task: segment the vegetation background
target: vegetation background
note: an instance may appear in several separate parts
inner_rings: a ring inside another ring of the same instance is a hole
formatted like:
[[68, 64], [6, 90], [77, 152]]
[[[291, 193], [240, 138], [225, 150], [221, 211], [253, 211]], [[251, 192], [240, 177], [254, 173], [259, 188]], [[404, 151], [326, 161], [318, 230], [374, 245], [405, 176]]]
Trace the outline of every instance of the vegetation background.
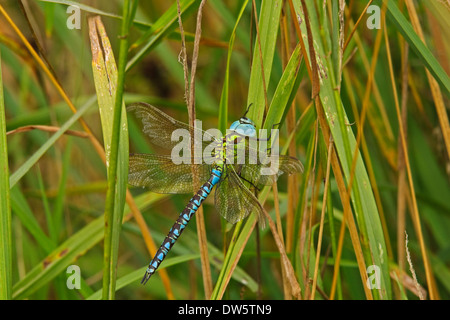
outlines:
[[[450, 299], [450, 131], [448, 113], [450, 86], [450, 4], [448, 0], [350, 1], [338, 0], [235, 0], [124, 1], [8, 0], [0, 2], [0, 299], [414, 299]], [[139, 101], [150, 103], [180, 121], [203, 120], [203, 129], [217, 127], [223, 131], [252, 104], [249, 115], [261, 129], [280, 123], [280, 148], [301, 160], [305, 168], [303, 174], [280, 178], [278, 184], [261, 190], [258, 197], [271, 216], [269, 227], [259, 229], [254, 215], [234, 226], [224, 223], [209, 198], [154, 277], [143, 287], [139, 282], [157, 247], [189, 199], [189, 195], [161, 195], [134, 189], [127, 190], [128, 152], [161, 153], [142, 132], [142, 124], [132, 115], [126, 114], [125, 105]], [[76, 273], [80, 271], [80, 289], [69, 289], [67, 283], [74, 284]]]

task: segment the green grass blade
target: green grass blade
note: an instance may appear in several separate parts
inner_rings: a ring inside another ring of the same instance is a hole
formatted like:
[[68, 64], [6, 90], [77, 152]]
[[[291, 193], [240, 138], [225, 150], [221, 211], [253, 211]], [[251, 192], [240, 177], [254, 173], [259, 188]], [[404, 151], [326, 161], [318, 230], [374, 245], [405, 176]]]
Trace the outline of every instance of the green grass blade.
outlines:
[[65, 241], [55, 249], [43, 260], [27, 273], [25, 277], [15, 284], [13, 296], [14, 299], [24, 299], [53, 279], [70, 265], [80, 255], [90, 249], [103, 238], [103, 223], [104, 225], [103, 216], [93, 221], [84, 228]]
[[274, 124], [280, 123], [291, 104], [292, 92], [294, 94], [299, 84], [298, 78], [302, 59], [300, 45], [298, 45], [293, 52], [287, 65], [277, 86], [266, 117], [263, 128], [267, 129], [271, 129]]
[[35, 164], [54, 144], [73, 124], [78, 121], [83, 114], [90, 108], [95, 101], [96, 97], [94, 96], [87, 101], [84, 105], [63, 124], [58, 131], [49, 138], [32, 156], [28, 158], [26, 162], [10, 176], [10, 188], [14, 187], [17, 183], [31, 168]]
[[[261, 127], [265, 108], [265, 92], [268, 87], [273, 64], [277, 37], [278, 33], [282, 1], [278, 0], [270, 1], [267, 0], [262, 2], [259, 18], [259, 38], [257, 35], [255, 40], [250, 79], [247, 105], [253, 104], [255, 107], [250, 109], [248, 117], [252, 119], [257, 126]], [[264, 69], [262, 71], [261, 63], [261, 59]], [[265, 80], [265, 87], [263, 80]], [[262, 53], [262, 58], [260, 53]]]
[[[118, 290], [126, 286], [137, 282], [142, 279], [142, 274], [145, 274], [147, 267], [144, 267], [129, 273], [117, 279], [117, 283], [116, 290]], [[188, 254], [186, 255], [180, 256], [172, 258], [165, 259], [164, 264], [161, 265], [160, 269], [162, 269], [181, 263], [201, 258], [199, 254]], [[96, 300], [101, 299], [102, 293], [100, 289], [85, 299], [87, 300]]]
[[[266, 118], [265, 127], [270, 127], [275, 123], [280, 122], [291, 101], [291, 93], [295, 90], [299, 74], [301, 53], [299, 45], [293, 52], [278, 84]], [[211, 299], [217, 299], [221, 298], [228, 284], [229, 274], [235, 268], [236, 260], [240, 258], [242, 251], [246, 244], [250, 233], [253, 229], [255, 221], [258, 218], [254, 215], [250, 215], [245, 222], [241, 230], [237, 230], [233, 237], [233, 241], [228, 249], [223, 267], [219, 275], [219, 279], [216, 284]], [[250, 108], [254, 115], [258, 114], [262, 115], [264, 110], [264, 103]], [[253, 82], [249, 84], [251, 89], [262, 84], [261, 78], [251, 78]], [[272, 29], [266, 30], [264, 32], [277, 34], [278, 22], [273, 21]], [[269, 188], [265, 188], [260, 194], [259, 199], [264, 199], [269, 191]], [[249, 96], [252, 91], [254, 95], [258, 90], [257, 89], [249, 90]], [[263, 16], [271, 18], [273, 16], [266, 12]], [[260, 65], [254, 60], [253, 66], [257, 65], [260, 69]], [[267, 22], [264, 19], [259, 21], [263, 24]], [[255, 52], [259, 51], [258, 47], [254, 47]], [[273, 56], [273, 51], [266, 54], [268, 54]], [[271, 40], [276, 42], [276, 37]], [[271, 8], [265, 8], [265, 10], [271, 10]], [[257, 72], [252, 69], [252, 72], [259, 73]], [[258, 118], [262, 122], [262, 117]], [[252, 101], [250, 97], [248, 101]]]
[[3, 88], [3, 82], [1, 64], [1, 54], [0, 56], [0, 300], [10, 299], [12, 295], [12, 243], [11, 220], [10, 194], [8, 160], [8, 154], [6, 134], [6, 127], [5, 110]]
[[450, 97], [450, 78], [425, 44], [421, 40], [410, 23], [406, 19], [399, 9], [397, 5], [394, 1], [387, 1], [387, 10], [386, 15], [388, 19], [402, 35], [420, 59], [438, 82], [445, 90], [446, 94]]
[[[25, 299], [52, 280], [80, 257], [102, 240], [104, 236], [104, 217], [99, 217], [91, 222], [54, 249], [49, 251], [50, 252], [45, 258], [26, 274], [27, 275], [13, 286], [13, 299]], [[145, 193], [140, 196], [135, 198], [136, 204], [140, 210], [141, 210], [166, 196], [154, 194]], [[127, 205], [124, 211], [129, 212]]]
[[37, 173], [37, 178], [43, 207], [47, 224], [48, 232], [50, 236], [50, 239], [52, 239], [52, 242], [56, 243], [57, 241], [57, 232], [55, 229], [53, 218], [49, 204], [48, 199], [45, 188], [40, 167], [37, 165], [38, 170]]
[[[132, 68], [149, 52], [167, 35], [173, 31], [178, 25], [177, 8], [177, 4], [175, 1], [170, 8], [157, 20], [138, 42], [133, 45], [138, 46], [142, 44], [147, 41], [144, 47], [139, 50], [129, 61], [126, 67], [126, 71], [128, 71]], [[198, 6], [200, 2], [199, 0], [183, 0], [179, 2], [182, 15]]]
[[[52, 3], [64, 5], [69, 6], [77, 6], [82, 10], [88, 13], [112, 18], [121, 19], [122, 19], [122, 16], [101, 10], [91, 6], [82, 3], [78, 1], [62, 0], [38, 0], [38, 1], [46, 3]], [[137, 25], [143, 27], [151, 27], [151, 24], [142, 21], [136, 20], [132, 21]]]
[[[116, 291], [126, 286], [138, 283], [142, 278], [142, 274], [144, 274], [147, 267], [144, 267], [129, 273], [117, 279]], [[189, 253], [170, 258], [171, 257], [166, 258], [160, 268], [162, 269], [189, 261], [200, 259], [200, 253]], [[234, 280], [244, 285], [253, 291], [256, 291], [257, 285], [255, 281], [243, 270], [238, 266], [232, 276]], [[211, 249], [212, 253], [209, 257], [212, 264], [219, 268], [221, 265], [223, 253], [217, 248], [208, 243], [208, 250]], [[86, 299], [89, 300], [96, 300], [101, 299], [101, 290], [98, 290]], [[198, 241], [195, 236], [188, 241], [194, 246], [186, 246], [194, 248]]]
[[41, 228], [32, 211], [27, 202], [27, 200], [17, 185], [16, 187], [11, 188], [10, 195], [11, 206], [14, 213], [20, 220], [25, 228], [34, 238], [38, 244], [45, 252], [49, 252], [53, 250], [54, 246], [53, 242], [44, 232]]
[[[358, 155], [355, 172], [351, 198], [359, 228], [360, 236], [368, 242], [362, 245], [366, 266], [375, 265], [381, 269], [380, 280], [382, 290], [373, 291], [375, 298], [391, 299], [391, 288], [387, 253], [385, 241], [378, 210], [370, 184], [368, 176], [362, 157]], [[320, 97], [343, 171], [347, 180], [350, 178], [350, 168], [352, 160], [352, 154], [356, 145], [356, 140], [352, 132], [347, 125], [349, 122], [346, 115], [345, 108], [338, 93], [335, 89], [334, 81], [335, 77], [332, 66], [332, 60], [325, 52], [324, 46], [321, 45], [323, 32], [317, 19], [316, 10], [312, 3], [307, 2], [317, 62], [320, 66], [319, 75], [321, 82]], [[296, 12], [300, 14], [304, 22], [304, 16], [300, 6], [300, 1], [295, 1]], [[305, 24], [301, 24], [302, 34], [307, 34]], [[323, 36], [330, 36], [328, 33]]]
[[45, 27], [46, 35], [49, 36], [51, 35], [54, 28], [54, 18], [53, 20], [55, 5], [52, 3], [47, 3], [44, 7], [45, 16], [46, 18], [45, 23]]
[[125, 106], [123, 100], [125, 70], [128, 48], [128, 35], [136, 2], [126, 1], [124, 5], [124, 16], [122, 22], [122, 35], [120, 43], [118, 67], [116, 67], [112, 49], [108, 37], [99, 17], [90, 18], [90, 31], [93, 60], [93, 71], [101, 118], [106, 155], [106, 160], [108, 172], [108, 187], [105, 208], [105, 238], [103, 284], [103, 299], [114, 299], [119, 240], [127, 188], [128, 172], [128, 132]]
[[222, 92], [221, 97], [219, 109], [218, 129], [224, 134], [227, 128], [228, 114], [228, 105], [229, 83], [229, 79], [231, 58], [233, 51], [234, 44], [236, 35], [236, 31], [240, 20], [245, 9], [248, 3], [248, 0], [245, 0], [243, 3], [238, 16], [230, 37], [227, 57], [227, 61]]
[[53, 208], [54, 222], [55, 229], [58, 235], [62, 227], [64, 203], [66, 199], [67, 181], [70, 163], [70, 157], [72, 149], [72, 140], [69, 136], [65, 147], [66, 149], [63, 154], [62, 159], [62, 171], [58, 189], [58, 194], [55, 200]]

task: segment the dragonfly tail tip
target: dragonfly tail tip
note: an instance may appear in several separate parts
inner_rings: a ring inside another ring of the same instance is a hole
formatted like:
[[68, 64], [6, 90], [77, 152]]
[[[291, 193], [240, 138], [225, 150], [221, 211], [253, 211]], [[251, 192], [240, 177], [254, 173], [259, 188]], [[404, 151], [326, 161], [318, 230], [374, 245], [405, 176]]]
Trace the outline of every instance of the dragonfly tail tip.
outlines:
[[147, 283], [151, 276], [151, 274], [147, 272], [146, 272], [144, 276], [141, 281], [141, 284], [144, 285]]

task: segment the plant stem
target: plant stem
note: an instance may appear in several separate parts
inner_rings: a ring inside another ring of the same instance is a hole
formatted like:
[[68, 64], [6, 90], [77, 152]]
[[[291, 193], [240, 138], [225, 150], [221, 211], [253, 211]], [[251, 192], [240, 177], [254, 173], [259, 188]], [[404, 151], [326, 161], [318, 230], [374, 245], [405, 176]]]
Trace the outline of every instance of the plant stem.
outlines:
[[[120, 234], [123, 212], [123, 208], [117, 211], [115, 207], [118, 160], [118, 153], [119, 147], [123, 97], [126, 62], [129, 45], [128, 33], [134, 10], [130, 8], [130, 0], [125, 0], [123, 10], [123, 16], [120, 40], [118, 67], [118, 76], [116, 89], [110, 149], [111, 150], [108, 161], [108, 187], [105, 206], [105, 228], [104, 251], [103, 293], [102, 298], [111, 300], [115, 297], [116, 267], [117, 259], [112, 258], [117, 255], [118, 246], [113, 245], [113, 229], [118, 228]], [[136, 1], [133, 1], [133, 8], [136, 8]]]

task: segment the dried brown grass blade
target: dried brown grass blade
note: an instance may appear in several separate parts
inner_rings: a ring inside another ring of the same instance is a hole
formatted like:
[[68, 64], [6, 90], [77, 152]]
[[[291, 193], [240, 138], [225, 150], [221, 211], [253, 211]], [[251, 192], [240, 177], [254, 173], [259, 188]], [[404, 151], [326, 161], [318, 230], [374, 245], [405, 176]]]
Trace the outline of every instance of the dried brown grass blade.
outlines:
[[285, 274], [289, 282], [292, 296], [296, 299], [301, 299], [301, 289], [297, 280], [295, 276], [295, 272], [291, 263], [287, 255], [284, 247], [283, 242], [278, 234], [277, 227], [267, 212], [263, 207], [263, 212], [265, 216], [269, 223], [269, 227], [273, 236], [276, 245], [280, 253], [282, 265], [283, 265]]
[[[344, 211], [344, 214], [341, 227], [335, 264], [334, 275], [331, 288], [330, 299], [333, 300], [335, 293], [337, 281], [337, 272], [339, 265], [342, 251], [344, 231], [345, 229], [345, 224], [347, 224], [349, 231], [355, 255], [357, 260], [358, 266], [363, 283], [365, 284], [367, 280], [366, 268], [358, 233], [352, 212], [350, 201], [350, 196], [347, 191], [343, 174], [336, 151], [333, 148], [331, 155], [331, 163], [338, 188]], [[321, 104], [320, 99], [316, 99], [316, 108], [320, 124], [325, 140], [329, 141], [331, 135], [329, 129], [327, 121]], [[363, 286], [367, 300], [373, 300], [372, 292], [365, 285]]]
[[[448, 156], [450, 159], [450, 126], [448, 118], [446, 109], [441, 91], [438, 82], [434, 78], [430, 72], [426, 69], [427, 78], [430, 85], [432, 95], [442, 132]], [[406, 0], [405, 2], [414, 29], [419, 36], [421, 40], [425, 43], [425, 41], [420, 21], [417, 14], [416, 9], [412, 0]], [[431, 293], [430, 296], [431, 299]]]
[[[184, 73], [185, 89], [185, 95], [189, 116], [189, 125], [194, 129], [196, 116], [195, 107], [195, 78], [197, 66], [199, 49], [202, 29], [201, 28], [202, 10], [207, 0], [202, 0], [198, 9], [195, 35], [191, 68], [190, 81], [189, 80], [189, 68], [187, 64], [187, 55], [186, 51], [184, 29], [182, 23], [180, 5], [179, 0], [177, 0], [177, 6], [178, 18], [182, 42], [181, 55]], [[202, 205], [196, 212], [196, 221], [202, 269], [202, 274], [205, 294], [205, 298], [209, 299], [213, 290], [207, 245], [206, 232]], [[198, 178], [198, 170], [196, 166], [192, 166], [193, 182], [193, 192], [197, 191], [200, 185]], [[192, 158], [194, 151], [194, 139], [191, 139], [191, 146]], [[193, 136], [193, 132], [190, 132], [191, 136]]]
[[[38, 130], [52, 133], [57, 132], [60, 128], [55, 126], [39, 125], [27, 125], [29, 126], [24, 126], [7, 132], [6, 135], [10, 135], [18, 133], [27, 132], [33, 130]], [[75, 136], [83, 138], [88, 138], [89, 136], [86, 132], [82, 132], [68, 129], [63, 134]]]
[[328, 154], [327, 167], [325, 177], [325, 182], [323, 198], [322, 203], [322, 208], [321, 217], [320, 221], [319, 228], [318, 242], [316, 252], [316, 256], [314, 272], [312, 288], [310, 300], [314, 300], [315, 296], [319, 266], [319, 261], [321, 249], [323, 233], [323, 229], [325, 213], [327, 195], [329, 182], [331, 162], [331, 153], [333, 145], [333, 141], [331, 139], [329, 142], [327, 156]]
[[434, 286], [434, 279], [429, 260], [423, 236], [419, 213], [412, 176], [409, 157], [407, 148], [405, 132], [401, 118], [401, 114], [395, 82], [394, 74], [390, 49], [389, 40], [386, 28], [384, 28], [384, 32], [386, 47], [386, 51], [390, 73], [390, 78], [394, 96], [395, 105], [399, 126], [399, 130], [403, 153], [405, 157], [406, 170], [413, 207], [412, 214], [413, 222], [417, 235], [423, 259], [428, 288], [430, 293], [430, 299], [435, 300], [437, 297], [437, 292]]

